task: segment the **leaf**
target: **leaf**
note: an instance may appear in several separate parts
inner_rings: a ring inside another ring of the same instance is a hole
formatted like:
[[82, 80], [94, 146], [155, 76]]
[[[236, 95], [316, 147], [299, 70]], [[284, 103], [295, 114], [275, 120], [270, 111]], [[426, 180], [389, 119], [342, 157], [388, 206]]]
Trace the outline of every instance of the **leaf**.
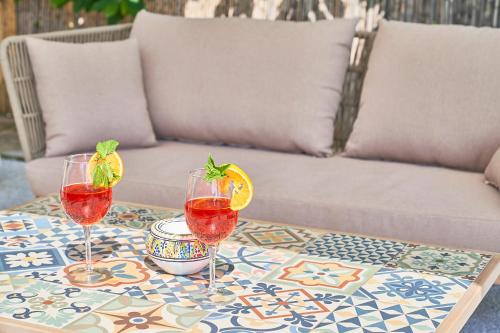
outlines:
[[103, 163], [102, 166], [103, 172], [107, 178], [113, 180], [114, 176], [113, 177], [113, 172], [111, 166], [107, 163]]
[[96, 148], [96, 150], [102, 158], [104, 158], [108, 155], [116, 151], [116, 149], [119, 144], [119, 142], [115, 140], [108, 140], [106, 141], [102, 141], [97, 143]]
[[86, 4], [86, 0], [73, 0], [73, 11], [76, 13], [80, 12], [83, 8], [84, 9]]
[[113, 1], [114, 2], [109, 2], [104, 9], [104, 11], [103, 11], [106, 17], [112, 17], [116, 15], [120, 8], [119, 9], [119, 4]]
[[101, 166], [98, 164], [97, 164], [94, 169], [93, 174], [93, 186], [96, 187], [100, 187], [103, 182], [104, 175], [103, 174]]
[[66, 4], [71, 0], [51, 0], [51, 4], [56, 7], [59, 8], [63, 7]]
[[127, 1], [129, 10], [127, 14], [123, 14], [123, 16], [131, 15], [134, 16], [141, 10], [145, 7], [144, 5], [144, 1], [142, 0], [125, 0], [123, 1]]
[[212, 156], [209, 153], [207, 164], [206, 162], [205, 167], [206, 173], [204, 179], [205, 181], [210, 182], [215, 180], [224, 178], [226, 176], [225, 171], [229, 168], [231, 164], [223, 164], [219, 166], [216, 166]]
[[98, 142], [96, 146], [96, 150], [99, 155], [102, 157], [100, 158], [105, 158], [107, 155], [106, 147], [105, 147], [103, 142]]
[[118, 12], [113, 16], [107, 17], [107, 23], [110, 24], [115, 24], [119, 22], [119, 21], [123, 19], [123, 16], [121, 16], [120, 12]]
[[78, 13], [84, 10], [87, 12], [97, 12], [102, 13], [106, 16], [108, 23], [112, 24], [117, 23], [126, 17], [134, 16], [141, 10], [145, 8], [144, 0], [50, 0], [50, 3], [57, 8], [61, 8], [68, 3], [72, 3], [74, 13]]
[[119, 5], [120, 5], [120, 15], [122, 16], [126, 16], [128, 14], [129, 10], [128, 1], [124, 0], [126, 1], [121, 1]]
[[99, 0], [94, 3], [91, 9], [94, 11], [98, 11], [99, 12], [103, 11], [107, 4], [108, 4], [109, 0]]

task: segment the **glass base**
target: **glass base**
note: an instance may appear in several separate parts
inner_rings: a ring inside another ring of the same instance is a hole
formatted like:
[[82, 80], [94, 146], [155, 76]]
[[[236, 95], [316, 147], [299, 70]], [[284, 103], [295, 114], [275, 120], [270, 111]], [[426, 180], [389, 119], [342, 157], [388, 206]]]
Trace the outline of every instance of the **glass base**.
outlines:
[[78, 267], [68, 273], [67, 277], [69, 281], [75, 284], [84, 285], [91, 285], [101, 283], [108, 280], [112, 277], [112, 273], [108, 270], [104, 268], [98, 268], [94, 267], [90, 272], [84, 267]]
[[229, 290], [223, 288], [209, 289], [208, 288], [195, 292], [189, 294], [189, 299], [195, 303], [203, 307], [217, 305], [224, 305], [228, 304], [232, 302], [236, 299], [236, 294]]

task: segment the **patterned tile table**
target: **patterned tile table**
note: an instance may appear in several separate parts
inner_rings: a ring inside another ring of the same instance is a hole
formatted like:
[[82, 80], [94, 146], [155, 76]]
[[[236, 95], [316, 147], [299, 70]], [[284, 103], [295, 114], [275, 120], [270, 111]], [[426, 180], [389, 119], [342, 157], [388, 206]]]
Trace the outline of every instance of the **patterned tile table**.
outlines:
[[235, 301], [223, 306], [200, 306], [190, 300], [190, 293], [207, 286], [207, 270], [191, 276], [174, 276], [163, 272], [147, 258], [144, 243], [145, 232], [153, 221], [180, 215], [180, 211], [116, 202], [105, 220], [93, 229], [93, 253], [98, 265], [114, 272], [112, 278], [91, 288], [72, 283], [68, 277], [69, 268], [83, 264], [82, 228], [68, 221], [62, 212], [56, 196], [39, 199], [9, 211], [0, 211], [0, 332], [11, 332], [15, 327], [30, 331], [60, 332], [64, 331], [97, 333], [112, 332], [221, 332], [451, 332], [459, 330], [500, 273], [499, 255], [449, 249], [300, 228], [254, 221], [240, 221], [236, 231], [221, 247], [218, 262], [218, 281], [237, 294]]

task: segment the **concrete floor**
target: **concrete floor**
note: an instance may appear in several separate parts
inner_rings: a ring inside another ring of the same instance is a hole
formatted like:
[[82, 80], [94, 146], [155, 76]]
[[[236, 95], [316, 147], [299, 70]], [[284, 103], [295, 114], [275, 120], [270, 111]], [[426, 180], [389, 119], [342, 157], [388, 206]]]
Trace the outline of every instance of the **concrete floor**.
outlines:
[[0, 156], [5, 155], [8, 157], [20, 158], [22, 156], [21, 151], [20, 145], [16, 131], [15, 125], [13, 119], [9, 117], [0, 116]]

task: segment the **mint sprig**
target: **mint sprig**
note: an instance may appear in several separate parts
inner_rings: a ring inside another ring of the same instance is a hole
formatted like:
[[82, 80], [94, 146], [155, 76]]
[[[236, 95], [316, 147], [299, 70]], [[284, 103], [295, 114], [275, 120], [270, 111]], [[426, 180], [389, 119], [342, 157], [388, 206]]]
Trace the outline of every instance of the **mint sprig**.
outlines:
[[205, 173], [204, 179], [205, 181], [210, 182], [215, 180], [224, 178], [226, 175], [225, 171], [229, 168], [231, 164], [222, 164], [218, 166], [215, 163], [211, 155], [212, 154], [209, 154], [207, 163], [205, 165], [206, 175]]
[[106, 141], [98, 142], [96, 146], [96, 150], [98, 154], [97, 162], [93, 171], [92, 170], [93, 187], [109, 187], [111, 183], [115, 181], [120, 179], [120, 176], [113, 172], [110, 164], [106, 161], [106, 157], [111, 154], [115, 152], [119, 144], [119, 142], [115, 140], [108, 140]]

